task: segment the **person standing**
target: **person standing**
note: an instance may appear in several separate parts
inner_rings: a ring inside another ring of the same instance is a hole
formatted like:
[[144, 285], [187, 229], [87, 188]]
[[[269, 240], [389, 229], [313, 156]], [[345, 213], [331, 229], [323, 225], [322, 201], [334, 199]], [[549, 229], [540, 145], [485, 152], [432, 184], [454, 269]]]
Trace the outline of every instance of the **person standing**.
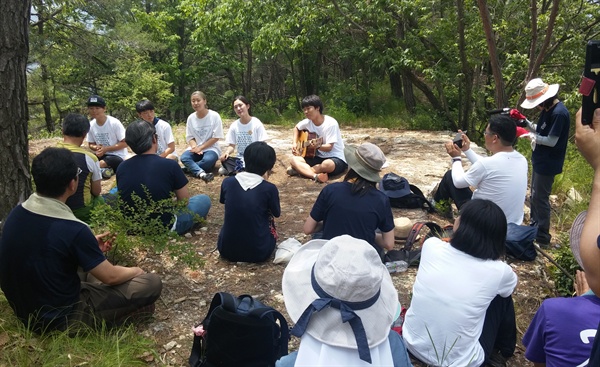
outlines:
[[104, 178], [108, 178], [114, 175], [118, 167], [126, 157], [127, 153], [127, 145], [125, 141], [125, 130], [123, 124], [116, 118], [106, 114], [106, 102], [102, 97], [95, 95], [91, 95], [87, 101], [88, 111], [92, 119], [90, 123], [90, 130], [87, 137], [89, 148], [94, 151], [100, 162], [99, 163], [102, 170], [102, 174]]
[[[222, 166], [219, 170], [219, 174], [224, 175], [228, 175], [243, 171], [245, 167], [244, 156], [245, 149], [252, 143], [258, 141], [266, 141], [268, 137], [263, 124], [259, 119], [250, 115], [250, 101], [245, 97], [240, 95], [235, 97], [232, 103], [234, 110], [239, 118], [230, 127], [226, 136], [225, 142], [228, 146], [225, 149], [220, 158]], [[236, 149], [237, 145], [237, 155], [234, 157], [230, 157]]]
[[[323, 183], [328, 181], [330, 175], [338, 175], [342, 173], [348, 168], [344, 154], [344, 146], [338, 122], [333, 117], [323, 114], [323, 104], [319, 96], [311, 95], [303, 98], [301, 105], [304, 114], [306, 118], [298, 123], [294, 129], [292, 152], [293, 156], [290, 162], [290, 167], [286, 170], [290, 176], [299, 174], [303, 176]], [[314, 150], [314, 157], [302, 156], [302, 152], [298, 149], [299, 143], [306, 144], [306, 150]], [[300, 138], [304, 130], [310, 134], [315, 134], [315, 138], [302, 142]]]
[[537, 225], [538, 229], [536, 240], [541, 246], [548, 246], [551, 240], [550, 227], [551, 206], [549, 200], [555, 176], [561, 173], [565, 158], [570, 125], [570, 114], [564, 105], [558, 98], [559, 84], [549, 85], [539, 78], [534, 78], [525, 87], [526, 98], [520, 106], [527, 109], [537, 108], [541, 112], [537, 124], [529, 127], [536, 132], [531, 135], [533, 151], [532, 155], [531, 202], [530, 200], [532, 224]]
[[221, 153], [218, 141], [224, 138], [222, 125], [222, 121], [218, 113], [207, 108], [206, 95], [200, 91], [194, 91], [191, 96], [191, 104], [195, 112], [189, 115], [186, 126], [186, 140], [189, 146], [181, 156], [181, 160], [192, 176], [200, 178], [206, 182], [212, 181], [214, 177], [210, 170], [212, 170]]

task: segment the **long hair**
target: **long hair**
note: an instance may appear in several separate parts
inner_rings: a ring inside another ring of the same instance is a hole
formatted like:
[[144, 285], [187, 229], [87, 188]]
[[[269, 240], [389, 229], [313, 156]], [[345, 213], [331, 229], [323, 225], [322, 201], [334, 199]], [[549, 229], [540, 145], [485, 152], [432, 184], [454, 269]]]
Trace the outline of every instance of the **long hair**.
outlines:
[[450, 242], [451, 246], [474, 257], [486, 260], [498, 260], [505, 254], [505, 244], [507, 229], [507, 223], [505, 215], [498, 205], [489, 200], [479, 199], [474, 199], [469, 201], [461, 207], [458, 227], [455, 231]]
[[367, 180], [360, 176], [354, 170], [350, 168], [344, 178], [344, 181], [353, 181], [351, 188], [351, 194], [357, 194], [361, 196], [365, 195], [370, 189], [375, 188], [376, 183]]

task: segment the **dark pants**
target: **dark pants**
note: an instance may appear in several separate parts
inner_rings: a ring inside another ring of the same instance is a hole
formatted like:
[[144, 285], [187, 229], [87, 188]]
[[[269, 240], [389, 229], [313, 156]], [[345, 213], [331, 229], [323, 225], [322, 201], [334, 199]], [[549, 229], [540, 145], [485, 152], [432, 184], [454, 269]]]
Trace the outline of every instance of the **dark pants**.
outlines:
[[463, 188], [456, 188], [453, 182], [452, 177], [452, 171], [448, 170], [444, 175], [438, 186], [437, 190], [434, 194], [433, 199], [437, 202], [444, 200], [452, 199], [459, 210], [460, 210], [461, 206], [471, 199], [473, 193], [469, 187]]
[[120, 156], [106, 154], [98, 158], [99, 160], [104, 162], [116, 173], [118, 167], [123, 161], [123, 160]]
[[514, 353], [516, 342], [516, 322], [515, 317], [514, 304], [511, 296], [504, 298], [497, 295], [490, 304], [487, 310], [481, 336], [480, 335], [479, 342], [483, 349], [485, 354], [486, 361], [495, 349], [499, 350], [505, 358], [511, 357]]
[[312, 158], [305, 158], [305, 162], [312, 167], [318, 164], [322, 164], [322, 162], [328, 159], [334, 162], [335, 168], [333, 171], [328, 173], [329, 176], [336, 176], [341, 174], [345, 172], [348, 167], [347, 163], [340, 159], [335, 157], [327, 158], [317, 157]]
[[551, 207], [549, 201], [549, 196], [550, 196], [555, 176], [547, 176], [538, 174], [533, 171], [531, 185], [531, 199], [530, 203], [532, 220], [538, 227], [538, 231], [536, 241], [546, 244], [550, 243], [551, 237], [549, 232], [550, 226]]

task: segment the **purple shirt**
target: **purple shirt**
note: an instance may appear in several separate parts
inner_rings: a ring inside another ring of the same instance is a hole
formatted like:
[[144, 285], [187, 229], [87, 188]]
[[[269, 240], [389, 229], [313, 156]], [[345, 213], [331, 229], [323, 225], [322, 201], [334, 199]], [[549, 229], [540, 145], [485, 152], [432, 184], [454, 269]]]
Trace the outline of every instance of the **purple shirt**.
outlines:
[[600, 298], [592, 295], [585, 295], [580, 297], [568, 298], [551, 298], [544, 301], [537, 312], [522, 339], [526, 349], [525, 357], [530, 361], [537, 363], [546, 363], [546, 367], [575, 366], [587, 366], [597, 328], [600, 321]]

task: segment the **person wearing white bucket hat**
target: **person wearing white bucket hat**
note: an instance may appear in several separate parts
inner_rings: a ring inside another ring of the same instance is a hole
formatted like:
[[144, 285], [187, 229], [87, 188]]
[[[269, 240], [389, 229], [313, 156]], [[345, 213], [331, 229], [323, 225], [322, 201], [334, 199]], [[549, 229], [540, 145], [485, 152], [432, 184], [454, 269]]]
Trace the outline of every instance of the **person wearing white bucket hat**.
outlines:
[[551, 208], [549, 200], [555, 175], [561, 174], [565, 158], [570, 126], [570, 116], [568, 111], [557, 95], [559, 88], [558, 84], [548, 84], [538, 77], [528, 82], [525, 88], [526, 98], [520, 106], [527, 109], [536, 108], [541, 111], [537, 124], [529, 126], [534, 133], [530, 135], [533, 149], [532, 156], [531, 200], [530, 201], [532, 224], [537, 224], [538, 228], [536, 240], [541, 246], [548, 246], [551, 240], [550, 227]]
[[290, 333], [301, 338], [299, 351], [284, 357], [278, 362], [277, 367], [302, 366], [316, 367], [321, 366], [393, 366], [398, 367], [411, 366], [402, 338], [391, 327], [401, 310], [397, 292], [387, 269], [381, 262], [376, 251], [365, 241], [345, 235], [328, 240], [311, 240], [301, 247], [291, 260], [283, 273], [282, 289], [287, 312], [296, 324]]
[[[544, 300], [536, 313], [523, 337], [523, 344], [526, 348], [525, 357], [530, 361], [536, 364], [543, 364], [548, 366], [585, 365], [590, 355], [592, 347], [590, 339], [595, 337], [597, 325], [600, 321], [600, 300], [588, 287], [584, 272], [577, 271], [577, 297], [569, 297], [551, 298]], [[587, 212], [583, 212], [578, 215], [570, 230], [570, 246], [574, 256], [582, 270], [583, 266], [580, 255], [580, 239]]]
[[[347, 146], [344, 151], [349, 167], [343, 182], [330, 184], [323, 188], [317, 199], [303, 228], [305, 234], [312, 234], [322, 230], [322, 239], [328, 239], [345, 234], [367, 241], [383, 256], [384, 250], [391, 250], [394, 245], [394, 226], [392, 210], [388, 197], [376, 188], [376, 184], [380, 181], [380, 172], [386, 158], [380, 148], [371, 143], [364, 143], [359, 146]], [[381, 232], [376, 234], [377, 229]]]

